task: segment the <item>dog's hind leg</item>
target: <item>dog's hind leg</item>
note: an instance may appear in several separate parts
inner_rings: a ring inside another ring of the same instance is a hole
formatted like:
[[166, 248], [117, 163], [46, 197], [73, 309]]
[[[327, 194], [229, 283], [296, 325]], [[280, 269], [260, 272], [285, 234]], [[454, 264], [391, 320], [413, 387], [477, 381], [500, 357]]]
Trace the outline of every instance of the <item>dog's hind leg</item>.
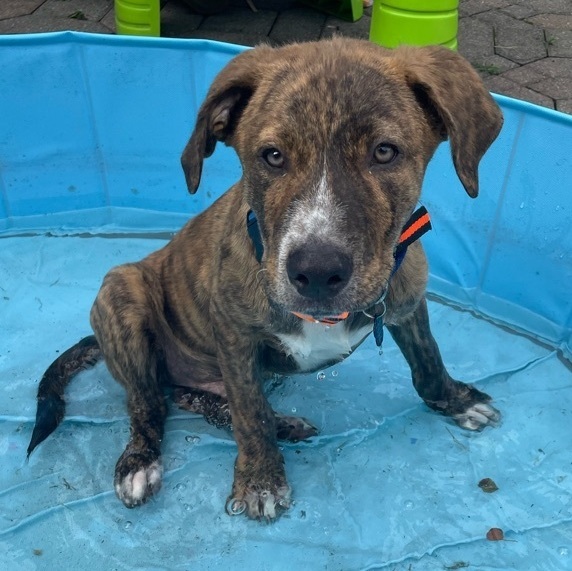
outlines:
[[388, 325], [389, 330], [405, 357], [411, 369], [414, 386], [420, 396], [430, 408], [453, 418], [461, 427], [471, 430], [482, 430], [485, 426], [497, 424], [500, 419], [500, 412], [490, 404], [491, 397], [469, 385], [452, 379], [445, 368], [437, 345], [430, 331], [426, 300], [422, 299], [415, 311], [397, 325]]
[[[177, 387], [173, 393], [173, 399], [180, 408], [194, 413], [203, 415], [206, 421], [218, 428], [232, 427], [232, 420], [227, 400], [219, 395], [203, 391]], [[277, 432], [277, 439], [293, 442], [302, 441], [317, 435], [319, 430], [307, 420], [300, 417], [288, 416], [275, 412], [275, 416]]]
[[161, 383], [160, 357], [156, 345], [157, 330], [156, 317], [160, 303], [161, 287], [153, 271], [138, 264], [129, 264], [113, 269], [105, 278], [91, 313], [91, 323], [110, 372], [125, 388], [130, 419], [130, 439], [125, 450], [116, 464], [114, 481], [116, 494], [127, 507], [134, 507], [147, 501], [161, 486], [162, 469], [160, 449], [167, 409]]
[[277, 429], [277, 439], [280, 440], [294, 442], [294, 443], [306, 440], [310, 438], [318, 435], [318, 429], [306, 419], [302, 417], [290, 416], [275, 412], [276, 425]]
[[202, 415], [208, 423], [220, 428], [224, 428], [231, 427], [232, 423], [228, 402], [224, 397], [210, 392], [180, 387], [173, 389], [172, 399], [181, 408], [196, 414]]

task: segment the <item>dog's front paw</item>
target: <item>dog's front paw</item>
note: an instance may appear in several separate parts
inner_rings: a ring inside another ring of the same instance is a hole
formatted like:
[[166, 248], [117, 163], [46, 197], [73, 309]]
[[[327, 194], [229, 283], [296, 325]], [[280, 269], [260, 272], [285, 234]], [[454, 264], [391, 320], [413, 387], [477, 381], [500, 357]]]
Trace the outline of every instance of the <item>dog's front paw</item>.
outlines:
[[501, 414], [495, 407], [487, 403], [481, 402], [472, 405], [463, 412], [453, 416], [453, 418], [458, 425], [463, 428], [468, 430], [479, 431], [483, 429], [487, 426], [495, 426], [500, 422]]
[[242, 471], [235, 468], [235, 478], [232, 493], [226, 504], [226, 510], [229, 515], [238, 515], [245, 513], [249, 518], [271, 521], [275, 519], [284, 511], [290, 507], [291, 499], [291, 490], [286, 480], [282, 469], [274, 471], [273, 476], [271, 470], [259, 470], [258, 474], [251, 467]]
[[117, 463], [115, 471], [114, 485], [116, 494], [126, 507], [131, 508], [138, 506], [144, 503], [161, 488], [162, 466], [159, 457], [149, 454], [145, 454], [133, 452], [126, 450]]
[[430, 407], [450, 417], [461, 427], [468, 430], [479, 431], [488, 426], [494, 426], [499, 424], [501, 418], [501, 414], [495, 407], [490, 404], [491, 398], [488, 394], [482, 392], [472, 386], [459, 381], [450, 380], [445, 392], [446, 397], [441, 400], [435, 401], [425, 401]]
[[271, 521], [275, 519], [284, 511], [290, 507], [291, 499], [291, 490], [287, 483], [277, 488], [274, 486], [267, 486], [262, 489], [251, 487], [248, 488], [241, 494], [234, 493], [227, 501], [226, 510], [229, 515], [239, 515], [243, 513], [254, 519], [264, 519], [267, 521]]
[[494, 407], [490, 404], [491, 398], [488, 394], [482, 392], [472, 386], [457, 381], [454, 386], [456, 390], [454, 392], [455, 397], [453, 401], [455, 409], [451, 415], [454, 421], [461, 427], [468, 430], [477, 431], [483, 430], [486, 426], [494, 426], [499, 424], [501, 417], [501, 413]]

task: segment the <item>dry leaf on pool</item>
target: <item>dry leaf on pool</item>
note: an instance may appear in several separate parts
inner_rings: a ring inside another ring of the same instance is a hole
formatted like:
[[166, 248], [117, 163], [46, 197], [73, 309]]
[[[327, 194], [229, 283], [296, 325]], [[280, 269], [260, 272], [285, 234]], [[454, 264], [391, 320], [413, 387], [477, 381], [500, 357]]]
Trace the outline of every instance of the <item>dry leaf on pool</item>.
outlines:
[[494, 541], [500, 541], [504, 539], [504, 533], [502, 529], [498, 528], [492, 528], [487, 532], [486, 536], [487, 540]]
[[489, 478], [485, 478], [478, 482], [479, 489], [480, 487], [484, 492], [488, 493], [492, 493], [498, 490], [499, 489], [495, 482], [491, 479]]

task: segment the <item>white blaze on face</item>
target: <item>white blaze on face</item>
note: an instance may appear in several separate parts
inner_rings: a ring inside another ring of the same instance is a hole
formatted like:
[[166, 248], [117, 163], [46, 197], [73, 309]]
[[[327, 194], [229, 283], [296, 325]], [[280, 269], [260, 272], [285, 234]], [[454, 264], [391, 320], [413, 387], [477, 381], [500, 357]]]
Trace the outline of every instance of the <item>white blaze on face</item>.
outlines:
[[[329, 182], [327, 168], [324, 167], [320, 178], [308, 194], [294, 202], [294, 207], [286, 222], [285, 227], [286, 231], [281, 240], [278, 252], [278, 267], [279, 275], [286, 276], [286, 265], [289, 253], [295, 248], [305, 243], [311, 239], [316, 239], [331, 242], [341, 235], [339, 225], [344, 208], [336, 201]], [[287, 284], [287, 279], [281, 279], [278, 294], [282, 293]]]

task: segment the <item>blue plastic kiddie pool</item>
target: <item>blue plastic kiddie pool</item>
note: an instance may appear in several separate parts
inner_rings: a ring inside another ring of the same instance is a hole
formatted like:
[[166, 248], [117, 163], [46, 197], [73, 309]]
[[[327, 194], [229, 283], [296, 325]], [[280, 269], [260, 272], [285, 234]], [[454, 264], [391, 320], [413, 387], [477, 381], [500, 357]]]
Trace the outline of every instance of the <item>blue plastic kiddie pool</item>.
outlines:
[[[431, 212], [434, 230], [423, 238], [431, 266], [430, 307], [433, 329], [451, 374], [491, 394], [505, 417], [501, 426], [472, 435], [427, 409], [412, 388], [408, 366], [387, 334], [382, 355], [370, 339], [349, 360], [317, 375], [294, 377], [277, 386], [270, 398], [275, 409], [311, 418], [321, 434], [310, 442], [283, 445], [295, 503], [273, 526], [226, 515], [223, 508], [231, 485], [236, 446], [230, 434], [207, 425], [204, 419], [173, 408], [164, 441], [165, 485], [154, 501], [131, 511], [115, 498], [112, 483], [114, 465], [129, 435], [123, 392], [101, 364], [71, 384], [65, 423], [25, 462], [35, 414], [37, 381], [59, 352], [89, 333], [88, 312], [104, 274], [115, 264], [137, 260], [159, 247], [190, 217], [201, 211], [241, 175], [234, 151], [221, 147], [207, 160], [200, 190], [189, 196], [178, 161], [199, 105], [214, 75], [243, 48], [205, 41], [165, 40], [62, 33], [0, 37], [0, 536], [0, 568], [8, 570], [57, 569], [100, 569], [407, 570], [480, 569], [556, 570], [572, 568], [572, 117], [499, 96], [505, 117], [503, 131], [480, 165], [480, 198], [468, 199], [452, 167], [448, 145], [442, 145], [430, 166], [421, 200]], [[486, 540], [490, 528], [502, 528], [506, 541]], [[487, 494], [477, 484], [490, 477], [499, 489]]]

